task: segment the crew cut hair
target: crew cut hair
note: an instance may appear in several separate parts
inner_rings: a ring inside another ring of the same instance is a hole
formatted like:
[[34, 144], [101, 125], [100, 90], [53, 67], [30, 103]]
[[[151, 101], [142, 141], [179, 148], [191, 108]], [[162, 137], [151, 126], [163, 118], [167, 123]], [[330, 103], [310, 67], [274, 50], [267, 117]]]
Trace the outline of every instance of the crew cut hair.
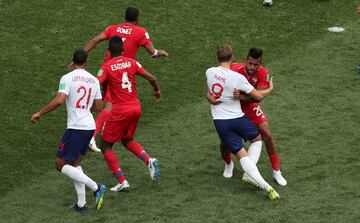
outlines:
[[252, 57], [250, 58], [257, 59], [262, 59], [263, 51], [262, 49], [258, 48], [251, 48], [248, 53], [247, 58]]
[[78, 49], [80, 50], [76, 50], [73, 54], [73, 56], [72, 61], [77, 65], [83, 65], [87, 60], [88, 55], [87, 54], [83, 49]]
[[217, 58], [219, 62], [225, 62], [230, 61], [233, 55], [233, 52], [231, 46], [228, 44], [220, 44], [217, 48]]
[[130, 22], [134, 22], [138, 20], [139, 14], [139, 9], [134, 7], [128, 7], [125, 12], [125, 20]]
[[111, 54], [121, 54], [123, 51], [123, 43], [122, 38], [118, 36], [115, 36], [111, 38], [109, 42], [108, 50], [109, 50]]

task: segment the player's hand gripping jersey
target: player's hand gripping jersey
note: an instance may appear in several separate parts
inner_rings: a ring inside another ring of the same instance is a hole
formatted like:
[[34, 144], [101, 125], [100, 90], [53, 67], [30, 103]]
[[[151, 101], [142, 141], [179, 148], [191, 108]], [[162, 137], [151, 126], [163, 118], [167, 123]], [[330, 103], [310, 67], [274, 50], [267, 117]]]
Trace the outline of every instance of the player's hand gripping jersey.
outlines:
[[[123, 54], [124, 57], [132, 58], [134, 59], [140, 46], [144, 47], [151, 44], [152, 43], [149, 35], [146, 29], [132, 24], [126, 23], [125, 23], [117, 25], [109, 26], [103, 33], [107, 38], [109, 41], [112, 37], [117, 36], [121, 37], [123, 41], [123, 45], [124, 49]], [[106, 58], [104, 62], [105, 62], [111, 59], [109, 51], [108, 50]]]
[[208, 88], [211, 92], [211, 93], [220, 98], [221, 103], [217, 105], [211, 105], [211, 109], [212, 115], [214, 120], [221, 119], [232, 119], [241, 117], [244, 115], [241, 109], [240, 103], [237, 99], [233, 98], [233, 93], [234, 89], [249, 93], [253, 90], [253, 86], [247, 81], [245, 77], [229, 69], [224, 68], [222, 66], [209, 68], [206, 72], [207, 82]]
[[[245, 68], [246, 64], [244, 63], [235, 63], [231, 65], [231, 70], [232, 70], [240, 74], [245, 77], [252, 86], [256, 89], [267, 88], [269, 85], [269, 71], [261, 65], [258, 70], [253, 74], [252, 75], [248, 74]], [[248, 102], [241, 100], [241, 105], [242, 109], [246, 116], [248, 116], [256, 126], [262, 123], [267, 121], [267, 120], [263, 112], [260, 107], [260, 104], [257, 102]]]

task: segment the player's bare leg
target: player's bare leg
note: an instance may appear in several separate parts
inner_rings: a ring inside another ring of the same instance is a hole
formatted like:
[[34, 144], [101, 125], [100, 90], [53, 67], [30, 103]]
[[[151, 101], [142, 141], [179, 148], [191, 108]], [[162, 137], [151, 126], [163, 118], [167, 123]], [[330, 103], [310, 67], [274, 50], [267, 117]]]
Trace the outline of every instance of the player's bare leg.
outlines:
[[104, 159], [107, 164], [109, 169], [113, 174], [117, 180], [118, 184], [110, 189], [112, 191], [116, 192], [125, 191], [129, 190], [129, 185], [127, 181], [123, 172], [120, 167], [120, 164], [117, 157], [112, 148], [112, 147], [114, 143], [107, 142], [106, 140], [102, 139], [101, 142], [101, 149]]
[[279, 199], [279, 194], [264, 180], [255, 164], [254, 164], [248, 156], [247, 153], [244, 148], [242, 148], [235, 154], [239, 161], [242, 168], [246, 173], [249, 176], [266, 191], [267, 191], [269, 198], [273, 200], [278, 199]]
[[287, 185], [287, 181], [285, 179], [282, 175], [280, 169], [280, 165], [278, 153], [277, 151], [275, 142], [272, 136], [268, 122], [264, 122], [260, 124], [259, 123], [258, 128], [261, 134], [263, 140], [266, 146], [267, 151], [271, 164], [273, 168], [273, 177], [278, 184], [282, 186], [286, 186]]
[[136, 155], [139, 159], [143, 160], [145, 164], [148, 168], [149, 172], [151, 178], [154, 182], [158, 180], [160, 173], [158, 164], [158, 160], [155, 158], [151, 158], [140, 144], [136, 142], [132, 139], [122, 139], [122, 141], [121, 141], [124, 147], [125, 147], [131, 152]]
[[231, 157], [231, 152], [228, 151], [225, 147], [222, 141], [221, 140], [220, 146], [220, 150], [222, 159], [225, 161], [225, 166], [224, 170], [223, 175], [225, 178], [231, 178], [233, 176], [233, 172], [234, 164]]
[[89, 145], [90, 149], [95, 152], [101, 152], [101, 150], [97, 147], [96, 142], [96, 140], [95, 140], [99, 132], [102, 130], [105, 123], [108, 119], [109, 118], [112, 107], [112, 103], [110, 102], [104, 101], [105, 106], [104, 107], [97, 117], [95, 122], [96, 126], [96, 129], [92, 138]]

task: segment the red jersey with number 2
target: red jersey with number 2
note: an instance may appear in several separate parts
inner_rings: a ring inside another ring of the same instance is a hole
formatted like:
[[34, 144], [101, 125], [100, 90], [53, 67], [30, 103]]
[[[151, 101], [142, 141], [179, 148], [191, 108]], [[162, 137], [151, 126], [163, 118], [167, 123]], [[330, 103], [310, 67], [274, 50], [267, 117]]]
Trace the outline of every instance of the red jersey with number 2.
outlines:
[[[251, 75], [247, 73], [246, 69], [245, 68], [246, 64], [244, 63], [235, 63], [231, 65], [231, 70], [232, 70], [244, 76], [252, 86], [257, 89], [258, 88], [266, 88], [268, 87], [269, 73], [267, 69], [262, 66], [259, 67], [258, 71]], [[252, 103], [241, 100], [241, 105], [242, 109], [246, 116], [248, 116], [256, 126], [264, 122], [268, 121], [260, 107], [260, 104], [256, 102]]]
[[107, 63], [104, 64], [99, 72], [97, 77], [101, 85], [106, 81], [110, 92], [113, 105], [113, 111], [118, 109], [122, 110], [126, 107], [131, 107], [140, 105], [137, 92], [136, 85], [136, 80], [135, 75], [140, 75], [144, 73], [144, 69], [140, 63], [133, 59], [124, 57], [125, 56], [121, 56], [110, 59]]
[[[118, 36], [122, 38], [123, 42], [124, 51], [123, 54], [124, 57], [132, 58], [134, 59], [140, 46], [144, 47], [151, 44], [152, 43], [149, 35], [146, 29], [132, 24], [126, 23], [121, 24], [109, 26], [106, 30], [103, 31], [103, 33], [107, 38], [109, 41], [113, 36]], [[104, 62], [105, 62], [111, 59], [109, 51], [108, 50], [106, 58]]]

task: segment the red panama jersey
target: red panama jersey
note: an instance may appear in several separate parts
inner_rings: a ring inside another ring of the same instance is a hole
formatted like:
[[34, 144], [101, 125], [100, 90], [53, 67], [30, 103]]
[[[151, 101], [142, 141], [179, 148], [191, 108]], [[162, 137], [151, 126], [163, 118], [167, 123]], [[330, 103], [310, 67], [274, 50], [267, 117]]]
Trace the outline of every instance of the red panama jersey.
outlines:
[[[103, 31], [103, 33], [107, 38], [109, 41], [112, 37], [117, 36], [121, 37], [123, 41], [123, 45], [124, 49], [123, 54], [124, 57], [132, 58], [134, 59], [140, 46], [144, 47], [151, 44], [152, 42], [148, 33], [146, 29], [132, 24], [126, 23], [121, 24], [109, 26], [106, 30]], [[105, 62], [111, 59], [109, 50], [106, 57]]]
[[[260, 65], [259, 69], [252, 75], [248, 74], [245, 68], [247, 64], [243, 63], [235, 63], [231, 65], [231, 70], [241, 74], [242, 75], [248, 80], [250, 84], [254, 86], [255, 89], [260, 88], [267, 88], [269, 84], [269, 72], [267, 69]], [[249, 103], [244, 101], [240, 101], [242, 106], [247, 106], [251, 107], [260, 105], [258, 104], [260, 103]]]
[[141, 75], [144, 73], [144, 69], [140, 63], [133, 59], [124, 57], [125, 56], [120, 56], [111, 59], [100, 68], [97, 78], [98, 78], [101, 85], [106, 82], [110, 92], [114, 110], [127, 105], [131, 107], [135, 105], [139, 105], [138, 96], [136, 86], [136, 80], [135, 75]]

